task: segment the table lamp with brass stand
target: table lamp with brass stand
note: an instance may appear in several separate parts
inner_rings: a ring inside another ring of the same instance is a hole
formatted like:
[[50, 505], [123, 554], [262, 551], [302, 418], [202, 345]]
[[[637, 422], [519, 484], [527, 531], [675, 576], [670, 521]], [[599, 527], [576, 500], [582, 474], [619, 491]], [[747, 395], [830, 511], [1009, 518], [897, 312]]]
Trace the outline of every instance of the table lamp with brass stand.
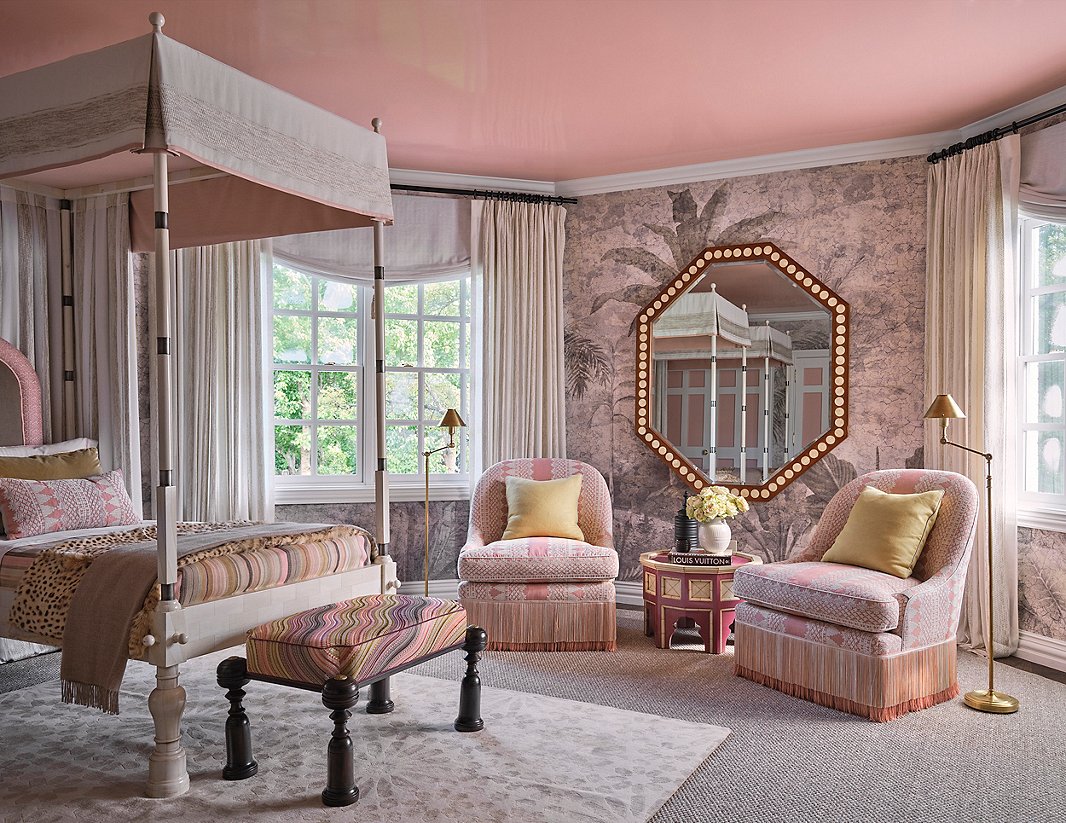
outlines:
[[1019, 709], [1019, 701], [1010, 695], [994, 690], [994, 650], [993, 615], [994, 608], [993, 585], [993, 553], [992, 476], [991, 468], [992, 454], [979, 451], [951, 441], [946, 437], [949, 419], [965, 419], [966, 415], [950, 395], [941, 394], [937, 396], [925, 414], [924, 419], [940, 419], [941, 434], [939, 443], [953, 446], [984, 458], [986, 462], [988, 581], [988, 605], [986, 650], [988, 661], [988, 689], [967, 692], [963, 698], [966, 705], [980, 711], [995, 713], [1013, 713]]
[[438, 452], [456, 448], [455, 435], [458, 428], [462, 428], [466, 425], [455, 408], [448, 408], [438, 427], [448, 429], [449, 439], [447, 444], [436, 449], [428, 450], [423, 452], [425, 463], [425, 543], [424, 570], [424, 593], [428, 598], [429, 570], [430, 528], [429, 499], [430, 456]]

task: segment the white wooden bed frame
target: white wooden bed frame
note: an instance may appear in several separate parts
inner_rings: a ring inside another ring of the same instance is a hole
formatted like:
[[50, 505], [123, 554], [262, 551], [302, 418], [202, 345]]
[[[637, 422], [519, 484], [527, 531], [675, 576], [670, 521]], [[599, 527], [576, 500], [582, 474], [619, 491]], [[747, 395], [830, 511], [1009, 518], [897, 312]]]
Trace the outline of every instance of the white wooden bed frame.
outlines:
[[[181, 153], [181, 146], [161, 145], [146, 140], [142, 152], [152, 154], [155, 222], [155, 265], [157, 336], [157, 379], [159, 485], [155, 489], [159, 580], [162, 589], [151, 632], [145, 639], [147, 662], [157, 667], [157, 684], [148, 701], [155, 727], [155, 747], [149, 758], [146, 794], [151, 797], [172, 797], [188, 791], [189, 779], [180, 728], [186, 693], [178, 682], [180, 664], [193, 657], [242, 642], [245, 631], [266, 620], [359, 594], [396, 592], [396, 567], [388, 555], [389, 531], [388, 475], [386, 467], [385, 420], [383, 223], [392, 221], [387, 165], [382, 144], [378, 167], [367, 172], [367, 179], [382, 190], [374, 207], [350, 201], [342, 205], [274, 183], [274, 189], [362, 217], [351, 225], [373, 225], [375, 282], [374, 295], [377, 400], [376, 539], [380, 555], [370, 566], [325, 578], [316, 579], [184, 608], [174, 599], [177, 579], [176, 522], [179, 516], [172, 451], [173, 416], [171, 311], [174, 283], [170, 270], [168, 154]], [[59, 63], [11, 77], [10, 90], [26, 91], [19, 83], [57, 83], [62, 75]], [[164, 16], [156, 11], [149, 16], [154, 44], [161, 44]], [[0, 162], [7, 162], [5, 178], [18, 176], [20, 158], [5, 158], [0, 150]], [[30, 95], [11, 93], [7, 103], [16, 108]], [[25, 172], [56, 166], [32, 166], [40, 160], [31, 158]], [[269, 175], [254, 182], [269, 188], [272, 182]], [[317, 110], [319, 124], [333, 115]], [[16, 639], [44, 640], [18, 632]], [[92, 155], [71, 160], [68, 164], [94, 159]], [[218, 71], [238, 72], [218, 63]], [[380, 121], [374, 118], [374, 132], [380, 132]], [[114, 49], [130, 48], [133, 40]], [[334, 125], [358, 128], [342, 121]], [[74, 59], [95, 59], [91, 54]], [[222, 172], [233, 171], [220, 164]]]

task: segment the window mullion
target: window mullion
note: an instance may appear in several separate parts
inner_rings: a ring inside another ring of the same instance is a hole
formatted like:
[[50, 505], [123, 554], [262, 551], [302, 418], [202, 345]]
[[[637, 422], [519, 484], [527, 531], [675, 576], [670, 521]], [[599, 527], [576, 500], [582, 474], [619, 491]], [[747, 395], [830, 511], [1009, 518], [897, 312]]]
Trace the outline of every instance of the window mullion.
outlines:
[[319, 325], [318, 312], [318, 276], [311, 276], [312, 300], [311, 342], [310, 387], [311, 415], [312, 423], [310, 427], [310, 472], [312, 476], [318, 476], [318, 405], [317, 401], [318, 385], [318, 329]]

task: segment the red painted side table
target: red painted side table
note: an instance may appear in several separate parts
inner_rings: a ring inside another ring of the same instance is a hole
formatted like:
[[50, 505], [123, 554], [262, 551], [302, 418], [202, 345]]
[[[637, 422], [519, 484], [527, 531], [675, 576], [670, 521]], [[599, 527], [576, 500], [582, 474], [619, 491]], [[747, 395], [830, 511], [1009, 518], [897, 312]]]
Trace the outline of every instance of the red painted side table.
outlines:
[[645, 552], [639, 557], [643, 571], [643, 596], [645, 607], [645, 635], [655, 639], [658, 648], [669, 648], [671, 637], [679, 620], [690, 619], [699, 627], [706, 653], [720, 654], [724, 652], [736, 606], [741, 601], [733, 595], [733, 578], [736, 568], [747, 563], [760, 564], [761, 560], [755, 555], [739, 552], [734, 552], [732, 565], [716, 567], [702, 566], [685, 566], [669, 563], [669, 552]]

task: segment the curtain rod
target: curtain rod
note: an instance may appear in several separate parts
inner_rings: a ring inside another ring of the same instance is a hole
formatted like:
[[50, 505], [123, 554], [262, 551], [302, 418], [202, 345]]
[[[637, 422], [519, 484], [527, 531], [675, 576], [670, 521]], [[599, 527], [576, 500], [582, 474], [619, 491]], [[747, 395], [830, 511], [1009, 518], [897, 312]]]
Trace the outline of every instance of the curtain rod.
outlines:
[[391, 189], [397, 191], [404, 191], [443, 194], [472, 197], [478, 199], [501, 200], [513, 202], [567, 204], [575, 204], [579, 201], [575, 198], [571, 198], [523, 192], [503, 191], [475, 190], [396, 184], [392, 184]]
[[1066, 111], [1066, 103], [1004, 126], [996, 128], [975, 136], [929, 155], [926, 160], [933, 165], [944, 159], [961, 153], [972, 148], [998, 140], [1010, 133], [1017, 133], [1019, 129], [1062, 113]]

